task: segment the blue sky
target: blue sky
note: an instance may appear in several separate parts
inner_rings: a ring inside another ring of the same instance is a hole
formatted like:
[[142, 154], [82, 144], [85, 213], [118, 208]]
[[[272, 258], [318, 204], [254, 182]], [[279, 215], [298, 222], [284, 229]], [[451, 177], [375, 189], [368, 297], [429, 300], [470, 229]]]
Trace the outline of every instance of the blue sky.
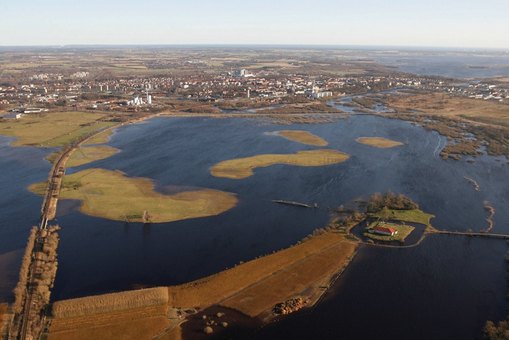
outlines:
[[217, 0], [146, 0], [142, 1], [124, 0], [0, 0], [0, 45], [53, 45], [76, 44], [284, 44], [413, 46], [509, 48], [509, 0], [351, 0], [347, 1], [339, 0], [255, 0], [249, 1]]

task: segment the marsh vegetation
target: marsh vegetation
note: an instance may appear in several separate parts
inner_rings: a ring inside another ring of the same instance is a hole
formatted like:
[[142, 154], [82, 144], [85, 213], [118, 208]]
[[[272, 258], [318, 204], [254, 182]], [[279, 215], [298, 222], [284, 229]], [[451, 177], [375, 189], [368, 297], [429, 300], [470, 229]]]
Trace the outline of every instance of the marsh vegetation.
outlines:
[[307, 131], [299, 130], [283, 130], [275, 132], [280, 136], [291, 141], [297, 142], [302, 144], [322, 147], [327, 146], [328, 142], [322, 138], [311, 133]]
[[356, 139], [357, 142], [363, 144], [378, 148], [384, 148], [382, 149], [392, 148], [403, 145], [403, 143], [396, 141], [380, 137], [361, 137]]
[[329, 165], [341, 163], [349, 159], [349, 155], [339, 151], [323, 149], [323, 150], [300, 151], [294, 154], [264, 154], [250, 157], [228, 160], [218, 163], [211, 168], [211, 174], [216, 177], [235, 179], [243, 179], [252, 176], [256, 168], [266, 167], [278, 164], [296, 166], [313, 167]]

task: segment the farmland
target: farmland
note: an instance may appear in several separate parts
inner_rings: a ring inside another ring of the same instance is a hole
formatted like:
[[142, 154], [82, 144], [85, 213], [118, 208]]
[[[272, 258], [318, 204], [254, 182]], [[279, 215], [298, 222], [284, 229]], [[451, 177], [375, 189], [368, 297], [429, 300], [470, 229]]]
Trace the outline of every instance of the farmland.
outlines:
[[168, 318], [168, 310], [174, 309], [181, 310], [192, 308], [205, 309], [216, 304], [235, 309], [251, 317], [270, 317], [272, 308], [277, 303], [294, 296], [304, 296], [310, 300], [309, 306], [313, 305], [324, 292], [324, 286], [328, 286], [335, 275], [341, 272], [355, 253], [357, 246], [356, 242], [347, 240], [343, 234], [335, 232], [327, 232], [312, 237], [294, 246], [269, 255], [245, 263], [203, 279], [178, 286], [174, 286], [130, 292], [124, 292], [57, 302], [53, 306], [54, 319], [50, 331], [49, 339], [80, 339], [118, 337], [125, 339], [150, 339], [168, 328], [165, 338], [178, 339], [180, 335], [177, 325], [180, 321]]
[[104, 128], [114, 125], [114, 123], [107, 121], [105, 114], [81, 112], [52, 112], [35, 115], [31, 114], [17, 120], [8, 120], [0, 121], [0, 134], [14, 137], [17, 139], [13, 142], [13, 146], [59, 147], [65, 146], [82, 137]]

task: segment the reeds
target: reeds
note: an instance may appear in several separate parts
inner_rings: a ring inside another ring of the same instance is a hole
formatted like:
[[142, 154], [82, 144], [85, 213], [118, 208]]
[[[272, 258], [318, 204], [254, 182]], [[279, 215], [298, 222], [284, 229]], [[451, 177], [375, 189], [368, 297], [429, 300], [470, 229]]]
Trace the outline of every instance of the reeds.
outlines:
[[52, 313], [55, 318], [66, 318], [90, 315], [93, 314], [105, 313], [137, 308], [159, 305], [168, 303], [168, 289], [163, 286], [158, 288], [154, 288], [94, 296], [56, 302], [52, 305]]

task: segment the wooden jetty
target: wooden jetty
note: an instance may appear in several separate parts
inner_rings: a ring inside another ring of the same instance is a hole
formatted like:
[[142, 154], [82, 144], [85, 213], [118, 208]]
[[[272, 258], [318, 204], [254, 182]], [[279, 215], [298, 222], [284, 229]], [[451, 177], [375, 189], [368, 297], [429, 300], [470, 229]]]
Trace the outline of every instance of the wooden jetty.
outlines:
[[318, 205], [316, 203], [312, 205], [298, 202], [293, 201], [279, 200], [272, 200], [272, 202], [279, 204], [288, 205], [298, 207], [306, 208], [317, 209], [318, 207]]

